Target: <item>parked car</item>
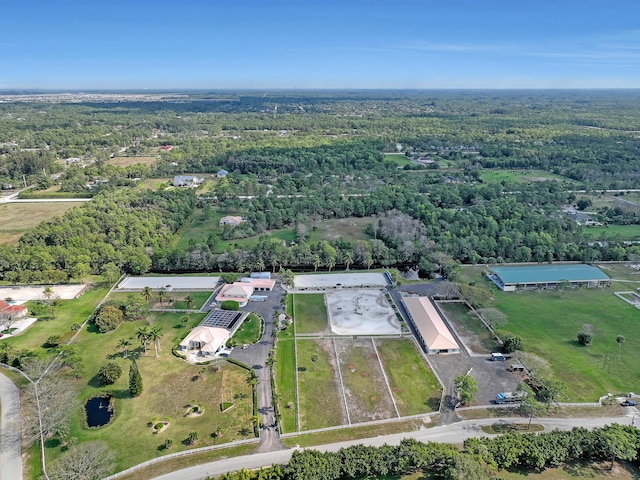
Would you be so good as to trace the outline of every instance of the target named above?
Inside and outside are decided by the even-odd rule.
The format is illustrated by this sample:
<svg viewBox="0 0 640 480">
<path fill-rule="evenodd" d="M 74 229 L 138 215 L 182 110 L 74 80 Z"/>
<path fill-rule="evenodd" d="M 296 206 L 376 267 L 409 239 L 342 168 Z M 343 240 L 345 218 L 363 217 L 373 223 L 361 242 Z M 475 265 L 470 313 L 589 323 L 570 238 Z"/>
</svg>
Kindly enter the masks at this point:
<svg viewBox="0 0 640 480">
<path fill-rule="evenodd" d="M 621 406 L 627 407 L 628 406 L 637 406 L 637 402 L 633 400 L 629 399 L 627 399 L 621 403 Z"/>
</svg>

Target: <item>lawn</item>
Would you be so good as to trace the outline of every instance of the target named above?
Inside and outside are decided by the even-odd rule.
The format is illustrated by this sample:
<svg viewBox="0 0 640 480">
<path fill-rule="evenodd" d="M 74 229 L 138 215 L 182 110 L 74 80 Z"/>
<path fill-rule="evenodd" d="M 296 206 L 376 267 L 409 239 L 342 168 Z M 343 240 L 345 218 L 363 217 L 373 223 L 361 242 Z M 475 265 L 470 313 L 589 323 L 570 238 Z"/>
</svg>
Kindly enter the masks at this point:
<svg viewBox="0 0 640 480">
<path fill-rule="evenodd" d="M 565 291 L 496 292 L 494 306 L 507 315 L 508 321 L 505 329 L 523 338 L 526 351 L 532 352 L 549 361 L 556 376 L 567 385 L 566 401 L 596 401 L 598 397 L 609 392 L 618 393 L 640 390 L 640 312 L 613 295 L 614 287 L 597 289 L 572 289 Z M 577 343 L 577 335 L 585 323 L 593 327 L 593 343 L 586 347 Z M 625 335 L 625 341 L 620 353 L 616 339 L 618 335 Z"/>
<path fill-rule="evenodd" d="M 584 229 L 585 234 L 593 239 L 600 240 L 631 241 L 635 241 L 640 240 L 640 225 L 616 225 L 612 224 L 605 227 L 589 227 Z"/>
<path fill-rule="evenodd" d="M 384 156 L 385 161 L 389 161 L 395 163 L 398 167 L 403 167 L 406 165 L 411 165 L 415 163 L 410 160 L 407 156 L 401 153 L 385 153 Z"/>
<path fill-rule="evenodd" d="M 345 340 L 336 341 L 338 353 L 339 367 L 342 375 L 351 423 L 359 423 L 374 420 L 397 417 L 393 404 L 390 392 L 384 380 L 383 373 L 371 340 L 367 339 L 357 340 Z"/>
<path fill-rule="evenodd" d="M 260 338 L 263 330 L 263 320 L 259 316 L 252 312 L 243 322 L 242 324 L 234 334 L 231 341 L 235 342 L 235 345 L 255 344 Z"/>
<path fill-rule="evenodd" d="M 97 287 L 90 289 L 77 299 L 69 300 L 61 300 L 61 305 L 56 307 L 54 319 L 50 320 L 40 320 L 36 322 L 24 332 L 20 335 L 2 340 L 2 341 L 20 350 L 25 349 L 35 351 L 40 358 L 52 352 L 45 346 L 48 338 L 54 335 L 64 335 L 71 331 L 71 325 L 75 323 L 82 323 L 92 312 L 108 291 L 107 287 Z"/>
<path fill-rule="evenodd" d="M 293 316 L 295 324 L 296 335 L 303 334 L 311 334 L 322 333 L 328 329 L 328 320 L 324 294 L 319 293 L 315 294 L 293 294 Z"/>
<path fill-rule="evenodd" d="M 295 394 L 295 367 L 296 369 L 294 342 L 293 338 L 289 337 L 283 332 L 278 340 L 276 352 L 276 362 L 274 368 L 275 385 L 279 398 L 279 410 L 281 417 L 281 428 L 283 433 L 296 431 L 296 420 L 297 410 Z"/>
<path fill-rule="evenodd" d="M 490 332 L 478 318 L 472 315 L 466 304 L 462 303 L 455 303 L 439 302 L 438 305 L 445 314 L 450 323 L 452 323 L 457 333 L 463 340 L 466 346 L 476 353 L 486 354 L 497 351 L 498 345 L 496 340 Z"/>
<path fill-rule="evenodd" d="M 162 305 L 159 304 L 158 291 L 153 291 L 153 297 L 148 301 L 148 306 L 152 308 L 156 306 L 163 309 L 172 308 L 178 310 L 186 310 L 184 309 L 196 310 L 200 309 L 211 295 L 212 291 L 207 291 L 191 292 L 163 291 L 163 296 Z M 130 294 L 136 297 L 140 297 L 140 293 L 136 292 L 121 292 L 115 291 L 109 295 L 108 300 L 121 301 L 125 301 Z M 191 296 L 192 303 L 191 307 L 188 307 L 185 300 L 187 296 Z"/>
<path fill-rule="evenodd" d="M 179 237 L 176 243 L 176 247 L 185 249 L 191 244 L 202 243 L 206 243 L 210 235 L 214 234 L 218 237 L 217 241 L 212 249 L 213 253 L 222 253 L 234 248 L 251 248 L 257 244 L 260 235 L 266 234 L 288 243 L 295 239 L 295 231 L 291 228 L 277 230 L 267 231 L 261 234 L 245 238 L 228 240 L 222 239 L 222 229 L 219 224 L 221 218 L 228 215 L 239 215 L 239 212 L 223 211 L 215 211 L 208 219 L 204 209 L 195 209 L 190 220 L 182 229 Z"/>
<path fill-rule="evenodd" d="M 379 356 L 384 369 L 399 412 L 401 416 L 407 416 L 430 412 L 438 410 L 441 394 L 441 388 L 435 376 L 423 360 L 412 341 L 405 339 L 377 339 L 375 341 Z"/>
<path fill-rule="evenodd" d="M 343 415 L 342 400 L 338 386 L 333 347 L 330 340 L 297 340 L 296 345 L 298 380 L 300 423 L 300 430 L 309 430 L 344 424 L 346 419 Z M 317 354 L 317 359 L 314 363 L 312 358 L 316 358 Z"/>
<path fill-rule="evenodd" d="M 158 156 L 122 156 L 111 158 L 108 163 L 115 166 L 121 167 L 125 167 L 138 164 L 149 166 L 157 162 L 160 157 Z"/>
<path fill-rule="evenodd" d="M 12 203 L 0 204 L 0 243 L 16 243 L 25 231 L 55 216 L 62 216 L 67 210 L 82 204 L 77 202 L 44 202 L 42 203 Z"/>
<path fill-rule="evenodd" d="M 146 355 L 135 337 L 138 328 L 148 325 L 147 321 L 125 322 L 114 331 L 103 334 L 96 333 L 94 328 L 85 329 L 77 340 L 86 370 L 86 376 L 77 382 L 78 397 L 82 403 L 99 392 L 110 392 L 116 396 L 116 418 L 106 427 L 88 430 L 84 426 L 84 411 L 79 406 L 73 414 L 70 427 L 71 433 L 79 441 L 104 440 L 115 454 L 117 471 L 165 453 L 157 448 L 168 438 L 173 440 L 173 451 L 189 449 L 182 441 L 193 431 L 198 432 L 199 438 L 195 447 L 229 442 L 235 439 L 253 437 L 251 421 L 253 410 L 251 388 L 246 370 L 228 363 L 207 367 L 190 365 L 171 354 L 171 348 L 189 331 L 181 323 L 182 314 L 164 313 L 151 316 L 154 326 L 162 327 L 163 334 L 158 358 L 150 344 Z M 101 387 L 94 375 L 106 361 L 114 361 L 122 367 L 123 375 L 113 386 Z M 130 398 L 128 391 L 128 372 L 132 357 L 136 357 L 145 389 L 140 397 Z M 154 418 L 171 422 L 169 428 L 160 434 L 153 434 L 150 424 Z M 117 341 L 123 338 L 132 342 L 129 358 L 116 348 Z M 185 417 L 189 404 L 197 404 L 205 410 L 201 416 Z M 47 456 L 50 460 L 60 454 L 60 448 L 50 441 Z M 222 401 L 235 403 L 232 408 L 221 414 L 219 406 Z M 203 314 L 190 315 L 190 328 L 200 322 Z M 219 435 L 211 436 L 219 429 Z"/>
<path fill-rule="evenodd" d="M 309 243 L 316 242 L 323 240 L 327 240 L 331 241 L 341 239 L 351 242 L 358 240 L 369 240 L 371 237 L 364 232 L 367 225 L 373 221 L 370 217 L 348 217 L 340 219 L 324 219 L 320 222 L 312 223 L 310 231 Z"/>
</svg>

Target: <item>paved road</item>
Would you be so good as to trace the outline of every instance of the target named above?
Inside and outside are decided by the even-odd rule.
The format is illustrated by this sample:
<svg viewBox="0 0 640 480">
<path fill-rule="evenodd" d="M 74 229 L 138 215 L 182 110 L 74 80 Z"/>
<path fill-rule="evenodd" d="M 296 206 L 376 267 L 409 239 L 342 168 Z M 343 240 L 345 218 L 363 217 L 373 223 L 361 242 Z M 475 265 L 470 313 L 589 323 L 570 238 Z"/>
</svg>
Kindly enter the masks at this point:
<svg viewBox="0 0 640 480">
<path fill-rule="evenodd" d="M 269 352 L 274 347 L 274 339 L 272 335 L 274 328 L 274 321 L 273 317 L 275 312 L 282 312 L 281 300 L 285 291 L 278 282 L 272 291 L 267 294 L 267 300 L 260 302 L 251 302 L 240 310 L 254 311 L 264 318 L 264 329 L 262 337 L 258 343 L 242 348 L 237 347 L 231 352 L 230 357 L 251 366 L 255 370 L 257 377 L 258 412 L 263 426 L 260 430 L 260 445 L 256 451 L 261 452 L 269 452 L 283 449 L 276 426 L 272 399 L 271 368 L 266 365 Z"/>
<path fill-rule="evenodd" d="M 20 409 L 20 403 L 18 389 L 8 377 L 0 373 L 0 404 L 1 408 L 0 417 L 0 480 L 22 480 L 21 440 Z"/>
<path fill-rule="evenodd" d="M 380 446 L 384 444 L 397 445 L 403 438 L 414 438 L 422 442 L 432 441 L 452 443 L 461 443 L 464 439 L 472 437 L 487 436 L 481 429 L 481 425 L 487 425 L 498 422 L 508 422 L 515 419 L 500 420 L 492 419 L 469 420 L 446 426 L 440 426 L 413 432 L 324 445 L 312 448 L 322 451 L 336 451 L 341 448 L 359 444 L 374 446 Z M 209 476 L 220 475 L 226 472 L 239 470 L 243 468 L 251 469 L 269 466 L 273 464 L 286 464 L 292 455 L 293 449 L 229 458 L 177 471 L 157 477 L 156 480 L 200 480 Z M 547 431 L 555 429 L 568 430 L 577 426 L 588 428 L 599 427 L 614 423 L 618 423 L 627 425 L 631 424 L 635 409 L 630 409 L 627 415 L 619 417 L 597 418 L 537 418 L 535 423 L 543 425 Z"/>
</svg>

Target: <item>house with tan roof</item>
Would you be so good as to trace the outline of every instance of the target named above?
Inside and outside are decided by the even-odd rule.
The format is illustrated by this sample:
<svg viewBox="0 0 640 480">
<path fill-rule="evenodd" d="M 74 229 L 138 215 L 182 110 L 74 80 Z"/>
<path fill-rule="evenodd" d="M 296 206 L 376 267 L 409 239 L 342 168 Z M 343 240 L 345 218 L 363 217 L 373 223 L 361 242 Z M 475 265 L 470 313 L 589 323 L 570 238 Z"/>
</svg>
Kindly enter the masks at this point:
<svg viewBox="0 0 640 480">
<path fill-rule="evenodd" d="M 404 304 L 419 341 L 427 354 L 454 353 L 460 353 L 460 348 L 451 332 L 432 302 L 428 297 L 404 297 L 402 300 Z"/>
</svg>

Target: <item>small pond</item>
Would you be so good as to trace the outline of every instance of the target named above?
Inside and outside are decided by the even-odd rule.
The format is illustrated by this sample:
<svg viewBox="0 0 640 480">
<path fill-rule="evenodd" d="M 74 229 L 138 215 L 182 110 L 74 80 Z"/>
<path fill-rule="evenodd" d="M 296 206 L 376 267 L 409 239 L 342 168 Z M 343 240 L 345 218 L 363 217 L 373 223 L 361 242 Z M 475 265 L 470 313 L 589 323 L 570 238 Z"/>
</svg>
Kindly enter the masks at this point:
<svg viewBox="0 0 640 480">
<path fill-rule="evenodd" d="M 109 423 L 113 417 L 114 413 L 113 403 L 112 402 L 113 398 L 110 394 L 105 396 L 99 396 L 90 398 L 85 405 L 87 423 L 88 427 L 100 427 Z"/>
</svg>

